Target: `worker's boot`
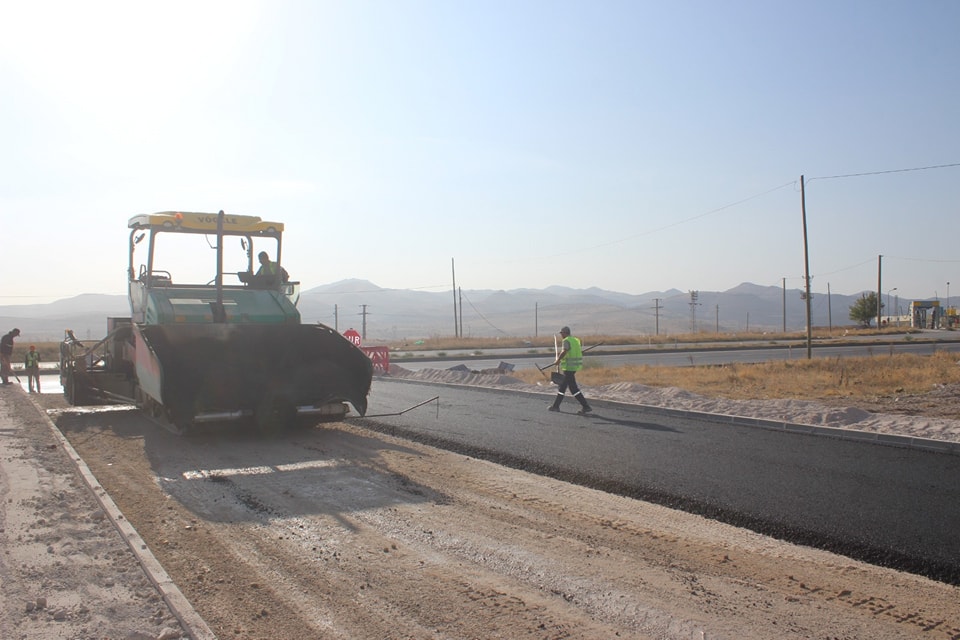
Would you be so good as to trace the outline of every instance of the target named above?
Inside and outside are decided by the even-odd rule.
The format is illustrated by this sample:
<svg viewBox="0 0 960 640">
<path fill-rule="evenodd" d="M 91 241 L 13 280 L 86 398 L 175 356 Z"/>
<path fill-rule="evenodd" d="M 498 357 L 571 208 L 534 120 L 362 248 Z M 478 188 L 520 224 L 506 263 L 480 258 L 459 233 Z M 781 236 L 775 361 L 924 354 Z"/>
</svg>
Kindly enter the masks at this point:
<svg viewBox="0 0 960 640">
<path fill-rule="evenodd" d="M 558 394 L 552 405 L 549 407 L 549 411 L 554 412 L 560 412 L 560 405 L 563 399 L 562 395 Z"/>
<path fill-rule="evenodd" d="M 586 400 L 581 394 L 577 394 L 577 400 L 581 403 L 581 408 L 578 412 L 578 414 L 583 415 L 592 412 L 592 408 Z"/>
</svg>

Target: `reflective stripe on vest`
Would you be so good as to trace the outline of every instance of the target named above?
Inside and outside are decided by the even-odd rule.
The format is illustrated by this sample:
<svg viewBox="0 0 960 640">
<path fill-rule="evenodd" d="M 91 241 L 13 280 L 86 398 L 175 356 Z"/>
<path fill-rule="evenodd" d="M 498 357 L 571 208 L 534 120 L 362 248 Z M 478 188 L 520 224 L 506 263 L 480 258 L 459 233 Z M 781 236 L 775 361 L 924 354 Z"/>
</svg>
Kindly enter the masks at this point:
<svg viewBox="0 0 960 640">
<path fill-rule="evenodd" d="M 569 336 L 563 339 L 568 346 L 567 354 L 561 362 L 562 369 L 565 371 L 578 371 L 582 369 L 583 358 L 582 353 L 581 343 L 579 339 L 573 336 Z"/>
</svg>

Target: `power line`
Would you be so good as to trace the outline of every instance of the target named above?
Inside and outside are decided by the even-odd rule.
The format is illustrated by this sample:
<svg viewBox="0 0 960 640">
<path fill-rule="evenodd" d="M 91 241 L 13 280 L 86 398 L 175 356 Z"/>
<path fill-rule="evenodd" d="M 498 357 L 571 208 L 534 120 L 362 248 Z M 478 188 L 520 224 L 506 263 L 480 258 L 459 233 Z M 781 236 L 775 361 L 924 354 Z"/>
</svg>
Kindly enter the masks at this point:
<svg viewBox="0 0 960 640">
<path fill-rule="evenodd" d="M 947 259 L 925 258 L 920 258 L 896 256 L 889 256 L 884 253 L 884 258 L 896 259 L 908 261 L 920 262 L 943 263 L 960 263 L 960 259 Z"/>
<path fill-rule="evenodd" d="M 490 327 L 498 332 L 502 334 L 507 335 L 507 333 L 495 325 L 481 313 L 467 296 L 463 296 L 461 291 L 461 296 L 465 298 L 470 306 L 485 323 Z"/>
<path fill-rule="evenodd" d="M 812 177 L 807 180 L 808 183 L 814 180 L 819 180 L 836 179 L 898 173 L 931 170 L 956 167 L 960 167 L 960 163 L 945 164 L 910 168 L 887 170 L 868 172 L 827 176 Z"/>
<path fill-rule="evenodd" d="M 618 244 L 662 231 L 703 218 L 761 197 L 789 186 L 796 184 L 797 180 L 793 180 L 756 194 L 700 214 L 653 229 L 630 235 L 621 237 L 615 240 L 605 243 L 580 248 L 577 253 L 580 253 Z M 569 251 L 564 251 L 566 252 L 543 256 L 544 259 L 562 256 L 569 255 Z"/>
<path fill-rule="evenodd" d="M 784 188 L 796 184 L 796 179 L 759 193 L 697 215 L 653 229 L 635 234 L 623 237 L 610 242 L 591 246 L 589 249 L 596 249 L 620 243 L 644 236 L 649 235 L 703 218 L 761 197 Z"/>
<path fill-rule="evenodd" d="M 845 271 L 851 270 L 856 268 L 861 267 L 867 264 L 872 264 L 875 262 L 875 258 L 871 258 L 871 259 L 852 265 L 824 273 L 817 274 L 818 276 L 823 277 L 833 275 Z"/>
</svg>

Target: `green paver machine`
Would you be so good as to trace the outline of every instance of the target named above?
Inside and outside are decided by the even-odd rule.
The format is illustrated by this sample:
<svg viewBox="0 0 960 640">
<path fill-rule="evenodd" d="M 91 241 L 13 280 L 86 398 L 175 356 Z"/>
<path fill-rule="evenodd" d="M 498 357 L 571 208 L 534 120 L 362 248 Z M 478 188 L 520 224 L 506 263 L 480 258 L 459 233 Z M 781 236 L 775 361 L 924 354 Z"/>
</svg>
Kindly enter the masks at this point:
<svg viewBox="0 0 960 640">
<path fill-rule="evenodd" d="M 298 309 L 299 283 L 288 280 L 281 264 L 283 224 L 252 217 L 219 213 L 169 212 L 139 215 L 130 219 L 128 282 L 131 318 L 107 318 L 108 336 L 91 347 L 84 346 L 68 329 L 61 345 L 61 380 L 67 400 L 72 404 L 133 403 L 173 432 L 183 432 L 200 423 L 246 419 L 270 428 L 342 418 L 352 408 L 364 416 L 372 377 L 372 363 L 362 351 L 329 326 L 302 324 Z M 255 256 L 264 251 L 275 256 L 273 271 L 254 273 Z M 225 271 L 225 262 L 237 271 Z"/>
</svg>

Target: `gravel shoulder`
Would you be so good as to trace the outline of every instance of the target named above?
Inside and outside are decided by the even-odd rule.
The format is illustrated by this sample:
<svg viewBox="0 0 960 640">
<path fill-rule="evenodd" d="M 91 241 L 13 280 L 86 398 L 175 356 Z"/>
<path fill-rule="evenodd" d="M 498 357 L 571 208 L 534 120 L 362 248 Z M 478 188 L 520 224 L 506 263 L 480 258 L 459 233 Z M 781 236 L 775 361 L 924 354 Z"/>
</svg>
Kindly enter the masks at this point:
<svg viewBox="0 0 960 640">
<path fill-rule="evenodd" d="M 220 638 L 766 638 L 784 636 L 819 638 L 960 638 L 959 590 L 955 587 L 780 541 L 663 507 L 599 492 L 365 430 L 346 421 L 277 437 L 228 430 L 183 440 L 152 426 L 136 411 L 83 412 L 64 407 L 60 398 L 44 397 L 42 404 L 203 619 Z M 103 558 L 88 552 L 93 565 Z"/>
</svg>

